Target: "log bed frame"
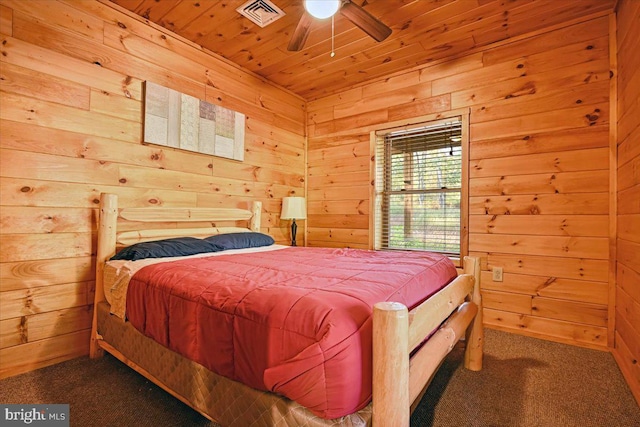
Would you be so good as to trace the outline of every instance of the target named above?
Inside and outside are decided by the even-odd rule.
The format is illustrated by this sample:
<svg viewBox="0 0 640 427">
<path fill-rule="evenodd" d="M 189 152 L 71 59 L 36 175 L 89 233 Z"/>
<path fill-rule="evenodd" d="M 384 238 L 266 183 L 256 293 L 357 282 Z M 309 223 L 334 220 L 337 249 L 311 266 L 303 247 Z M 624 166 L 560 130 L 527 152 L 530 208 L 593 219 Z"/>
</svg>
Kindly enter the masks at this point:
<svg viewBox="0 0 640 427">
<path fill-rule="evenodd" d="M 464 337 L 466 342 L 464 364 L 467 369 L 477 371 L 482 369 L 483 343 L 482 310 L 480 291 L 480 266 L 478 258 L 464 257 L 464 272 L 447 286 L 419 306 L 410 311 L 403 304 L 392 302 L 375 303 L 373 315 L 373 402 L 372 423 L 376 426 L 408 426 L 411 414 L 441 363 L 457 342 Z M 96 270 L 96 286 L 90 348 L 91 358 L 100 357 L 106 350 L 144 376 L 209 419 L 215 421 L 216 415 L 204 413 L 185 398 L 164 385 L 161 381 L 133 362 L 104 340 L 97 330 L 97 304 L 105 300 L 103 281 L 104 265 L 120 246 L 126 246 L 139 242 L 182 236 L 203 237 L 231 232 L 260 230 L 261 202 L 253 202 L 251 210 L 219 208 L 166 208 L 162 207 L 117 209 L 117 195 L 102 193 L 100 200 Z M 185 222 L 214 223 L 224 221 L 249 221 L 249 228 L 232 226 L 195 228 L 176 228 L 175 224 Z M 421 348 L 409 356 L 435 328 L 439 328 Z M 126 223 L 126 231 L 118 232 L 118 226 Z M 156 223 L 153 229 L 148 223 Z"/>
</svg>

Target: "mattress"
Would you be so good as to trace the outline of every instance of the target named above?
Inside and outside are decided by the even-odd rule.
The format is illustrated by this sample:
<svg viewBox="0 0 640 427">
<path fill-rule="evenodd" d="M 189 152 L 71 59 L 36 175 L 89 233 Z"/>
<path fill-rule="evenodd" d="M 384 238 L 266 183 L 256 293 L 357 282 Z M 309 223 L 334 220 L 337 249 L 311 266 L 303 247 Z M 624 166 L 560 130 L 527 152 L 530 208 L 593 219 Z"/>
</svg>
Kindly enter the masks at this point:
<svg viewBox="0 0 640 427">
<path fill-rule="evenodd" d="M 222 255 L 223 252 L 208 252 L 208 253 L 186 256 L 162 258 L 150 258 L 133 261 L 123 260 L 116 260 L 108 261 L 105 265 L 103 274 L 105 298 L 109 304 L 111 314 L 113 314 L 123 319 L 126 319 L 126 296 L 129 283 L 134 274 L 141 269 L 147 266 L 155 264 L 194 258 L 216 256 Z M 270 246 L 235 249 L 225 251 L 224 255 L 234 254 L 251 253 L 277 250 L 289 247 L 275 244 Z"/>
<path fill-rule="evenodd" d="M 97 305 L 98 319 L 98 331 L 104 340 L 119 351 L 124 356 L 158 380 L 166 387 L 174 391 L 187 400 L 192 407 L 213 417 L 215 421 L 226 427 L 264 426 L 283 427 L 363 427 L 371 425 L 372 408 L 371 404 L 356 413 L 330 420 L 320 418 L 295 402 L 268 392 L 260 391 L 216 374 L 203 366 L 172 351 L 140 333 L 128 322 L 111 314 L 109 304 L 102 302 Z"/>
<path fill-rule="evenodd" d="M 372 363 L 371 356 L 372 307 L 378 301 L 396 301 L 412 308 L 439 290 L 456 277 L 456 269 L 448 257 L 431 253 L 372 251 L 344 249 L 287 247 L 281 250 L 259 251 L 249 254 L 227 253 L 151 264 L 139 269 L 129 281 L 126 298 L 126 317 L 137 330 L 164 346 L 220 375 L 259 390 L 270 391 L 296 401 L 321 418 L 330 419 L 345 416 L 364 408 L 371 400 Z"/>
</svg>

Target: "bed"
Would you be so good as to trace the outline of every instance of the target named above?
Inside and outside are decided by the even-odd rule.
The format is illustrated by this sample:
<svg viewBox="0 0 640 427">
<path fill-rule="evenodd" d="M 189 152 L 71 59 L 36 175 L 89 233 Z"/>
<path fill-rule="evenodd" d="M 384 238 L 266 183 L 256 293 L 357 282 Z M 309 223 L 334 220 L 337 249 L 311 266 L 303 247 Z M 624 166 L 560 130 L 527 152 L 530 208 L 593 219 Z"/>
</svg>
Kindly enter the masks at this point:
<svg viewBox="0 0 640 427">
<path fill-rule="evenodd" d="M 254 201 L 249 209 L 227 208 L 118 208 L 116 194 L 101 194 L 99 217 L 95 299 L 90 348 L 90 357 L 100 357 L 104 349 L 206 417 L 225 426 L 245 425 L 318 426 L 409 425 L 409 416 L 446 355 L 463 338 L 465 345 L 465 367 L 476 371 L 482 369 L 482 324 L 478 258 L 465 257 L 463 273 L 458 275 L 450 261 L 437 254 L 319 248 L 274 246 L 260 231 L 261 204 Z M 186 252 L 162 253 L 168 241 L 173 252 L 176 240 L 187 243 Z M 140 249 L 161 245 L 160 254 L 140 253 Z M 137 254 L 124 260 L 110 260 L 117 253 Z M 190 223 L 199 227 L 182 228 Z"/>
</svg>

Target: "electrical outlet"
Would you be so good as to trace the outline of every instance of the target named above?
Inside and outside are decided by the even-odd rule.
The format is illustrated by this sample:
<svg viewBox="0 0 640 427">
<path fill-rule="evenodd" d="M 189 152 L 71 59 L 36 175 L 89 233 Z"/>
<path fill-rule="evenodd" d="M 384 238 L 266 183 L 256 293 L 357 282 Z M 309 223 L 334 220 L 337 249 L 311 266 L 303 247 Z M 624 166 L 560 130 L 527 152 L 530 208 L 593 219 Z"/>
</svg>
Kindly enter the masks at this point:
<svg viewBox="0 0 640 427">
<path fill-rule="evenodd" d="M 501 267 L 493 267 L 492 270 L 492 278 L 494 282 L 502 282 L 503 280 L 503 268 Z"/>
</svg>

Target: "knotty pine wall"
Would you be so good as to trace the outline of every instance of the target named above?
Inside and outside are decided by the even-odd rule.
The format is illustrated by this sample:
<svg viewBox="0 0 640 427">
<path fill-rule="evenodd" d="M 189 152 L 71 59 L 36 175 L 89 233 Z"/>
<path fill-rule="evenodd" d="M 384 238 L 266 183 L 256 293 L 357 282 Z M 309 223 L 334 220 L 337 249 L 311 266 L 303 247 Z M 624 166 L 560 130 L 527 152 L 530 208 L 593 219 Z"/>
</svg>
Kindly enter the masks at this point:
<svg viewBox="0 0 640 427">
<path fill-rule="evenodd" d="M 393 122 L 419 116 L 463 109 L 470 111 L 469 251 L 483 258 L 484 323 L 489 327 L 587 347 L 605 349 L 608 344 L 609 267 L 609 101 L 610 95 L 609 16 L 601 14 L 584 21 L 504 42 L 462 57 L 417 68 L 308 103 L 308 244 L 312 246 L 346 246 L 362 248 L 369 247 L 370 191 L 372 183 L 369 132 Z M 490 269 L 496 265 L 504 269 L 504 282 L 493 282 Z"/>
<path fill-rule="evenodd" d="M 640 2 L 633 0 L 623 0 L 618 4 L 616 37 L 618 70 L 617 89 L 617 228 L 617 273 L 615 333 L 615 348 L 613 353 L 638 402 L 640 403 L 640 204 L 640 56 L 637 51 L 640 44 Z"/>
<path fill-rule="evenodd" d="M 202 51 L 189 43 L 98 2 L 0 0 L 0 92 L 0 378 L 52 364 L 88 353 L 95 273 L 96 217 L 100 192 L 118 193 L 121 206 L 205 206 L 234 204 L 238 206 L 255 199 L 263 201 L 263 229 L 281 243 L 288 242 L 288 224 L 278 220 L 283 195 L 304 195 L 305 153 L 305 109 L 301 99 Z M 141 144 L 142 124 L 142 82 L 146 79 L 246 114 L 245 161 L 241 162 Z"/>
<path fill-rule="evenodd" d="M 286 243 L 288 226 L 278 220 L 281 196 L 304 192 L 304 101 L 208 55 L 187 42 L 100 3 L 63 1 L 37 3 L 0 0 L 0 162 L 0 378 L 87 354 L 94 272 L 96 201 L 101 190 L 117 192 L 125 206 L 167 205 L 182 206 L 225 204 L 228 199 L 264 201 L 264 230 Z M 471 112 L 470 250 L 484 257 L 485 320 L 491 327 L 589 347 L 605 348 L 612 323 L 607 318 L 609 174 L 617 172 L 618 210 L 616 345 L 614 355 L 638 397 L 639 313 L 638 202 L 638 60 L 631 47 L 638 45 L 638 2 L 622 0 L 617 24 L 618 96 L 618 171 L 608 170 L 609 98 L 608 17 L 603 16 L 503 43 L 459 58 L 415 69 L 309 103 L 309 214 L 307 235 L 310 246 L 368 247 L 370 168 L 369 131 L 387 122 L 467 107 Z M 245 163 L 141 145 L 141 83 L 147 79 L 243 112 L 248 115 Z M 505 267 L 505 282 L 492 283 L 489 268 L 494 265 Z"/>
</svg>

